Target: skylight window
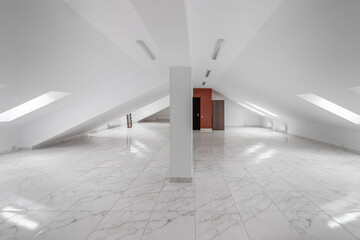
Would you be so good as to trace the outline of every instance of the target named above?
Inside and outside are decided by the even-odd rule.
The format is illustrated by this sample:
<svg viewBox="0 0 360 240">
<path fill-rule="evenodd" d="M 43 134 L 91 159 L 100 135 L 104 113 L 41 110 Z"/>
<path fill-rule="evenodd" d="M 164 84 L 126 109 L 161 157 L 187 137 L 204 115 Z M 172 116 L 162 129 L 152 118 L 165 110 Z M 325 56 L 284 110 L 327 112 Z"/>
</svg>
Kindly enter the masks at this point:
<svg viewBox="0 0 360 240">
<path fill-rule="evenodd" d="M 259 106 L 249 102 L 246 103 L 253 107 L 257 109 L 258 110 L 262 111 L 262 112 L 270 115 L 274 117 L 279 117 L 278 115 L 267 110 Z"/>
<path fill-rule="evenodd" d="M 246 108 L 262 116 L 264 116 L 266 115 L 261 112 L 251 107 L 244 104 L 240 104 L 242 103 L 239 104 Z"/>
<path fill-rule="evenodd" d="M 316 95 L 311 93 L 307 93 L 309 94 L 304 94 L 296 95 L 299 97 L 315 105 L 332 113 L 351 122 L 355 124 L 360 124 L 360 115 L 359 115 L 331 102 Z"/>
<path fill-rule="evenodd" d="M 45 94 L 35 98 L 18 106 L 11 109 L 0 114 L 0 122 L 9 122 L 21 117 L 29 113 L 41 108 L 58 100 L 70 94 L 71 93 L 62 92 L 58 92 L 52 91 Z"/>
</svg>

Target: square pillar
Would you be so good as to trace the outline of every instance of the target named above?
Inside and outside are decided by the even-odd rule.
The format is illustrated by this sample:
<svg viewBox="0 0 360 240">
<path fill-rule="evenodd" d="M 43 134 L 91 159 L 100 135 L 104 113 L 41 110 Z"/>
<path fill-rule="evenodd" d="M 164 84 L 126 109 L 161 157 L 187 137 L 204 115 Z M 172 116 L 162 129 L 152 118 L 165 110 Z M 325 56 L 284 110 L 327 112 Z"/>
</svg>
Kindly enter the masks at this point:
<svg viewBox="0 0 360 240">
<path fill-rule="evenodd" d="M 170 182 L 192 182 L 193 178 L 192 146 L 192 101 L 193 89 L 191 75 L 191 67 L 170 67 Z"/>
</svg>

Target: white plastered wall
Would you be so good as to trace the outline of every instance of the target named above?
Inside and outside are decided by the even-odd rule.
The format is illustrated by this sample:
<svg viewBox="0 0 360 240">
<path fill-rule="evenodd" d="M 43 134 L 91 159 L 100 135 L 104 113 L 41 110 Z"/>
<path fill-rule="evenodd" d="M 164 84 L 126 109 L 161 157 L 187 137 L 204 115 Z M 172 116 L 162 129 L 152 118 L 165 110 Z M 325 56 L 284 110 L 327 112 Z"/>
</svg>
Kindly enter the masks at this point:
<svg viewBox="0 0 360 240">
<path fill-rule="evenodd" d="M 267 128 L 271 128 L 276 131 L 280 131 L 282 132 L 285 130 L 284 125 L 288 126 L 287 127 L 287 134 L 299 136 L 336 146 L 342 147 L 360 152 L 360 132 L 353 129 L 343 127 L 327 125 L 327 124 L 297 120 L 286 120 L 281 118 L 279 119 L 263 119 L 262 126 Z M 269 123 L 271 120 L 272 124 Z"/>
<path fill-rule="evenodd" d="M 262 118 L 258 115 L 254 114 L 240 105 L 228 98 L 215 91 L 213 91 L 212 99 L 215 100 L 224 100 L 225 110 L 225 127 L 244 126 L 261 126 L 262 122 Z"/>
</svg>

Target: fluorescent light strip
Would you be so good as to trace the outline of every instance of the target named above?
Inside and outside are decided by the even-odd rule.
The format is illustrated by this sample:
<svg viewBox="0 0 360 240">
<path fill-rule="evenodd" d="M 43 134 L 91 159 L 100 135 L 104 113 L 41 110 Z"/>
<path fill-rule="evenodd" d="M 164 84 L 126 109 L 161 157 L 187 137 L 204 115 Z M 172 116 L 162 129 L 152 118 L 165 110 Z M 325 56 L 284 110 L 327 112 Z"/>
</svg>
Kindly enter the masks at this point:
<svg viewBox="0 0 360 240">
<path fill-rule="evenodd" d="M 212 56 L 212 59 L 215 60 L 216 60 L 220 49 L 221 45 L 224 41 L 224 39 L 218 39 L 215 46 Z"/>
<path fill-rule="evenodd" d="M 246 108 L 260 115 L 264 116 L 266 115 L 261 112 L 251 107 L 244 104 L 240 104 L 242 103 L 239 104 Z"/>
<path fill-rule="evenodd" d="M 310 93 L 306 94 L 302 94 L 298 95 L 297 96 L 315 105 L 332 113 L 355 124 L 360 124 L 360 115 L 359 115 L 344 108 L 329 101 L 314 94 Z"/>
<path fill-rule="evenodd" d="M 209 77 L 209 76 L 211 72 L 211 70 L 207 70 L 206 75 L 205 74 L 206 78 Z"/>
<path fill-rule="evenodd" d="M 147 46 L 142 40 L 138 40 L 136 41 L 139 46 L 141 47 L 151 60 L 155 60 L 156 59 L 154 55 Z"/>
<path fill-rule="evenodd" d="M 9 122 L 21 117 L 27 114 L 43 107 L 64 97 L 70 94 L 71 93 L 62 92 L 58 92 L 52 91 L 45 94 L 35 98 L 18 106 L 11 109 L 0 114 L 0 122 Z"/>
<path fill-rule="evenodd" d="M 255 108 L 263 112 L 275 117 L 279 117 L 278 115 L 267 110 L 261 107 L 249 102 L 246 102 L 246 103 Z"/>
</svg>

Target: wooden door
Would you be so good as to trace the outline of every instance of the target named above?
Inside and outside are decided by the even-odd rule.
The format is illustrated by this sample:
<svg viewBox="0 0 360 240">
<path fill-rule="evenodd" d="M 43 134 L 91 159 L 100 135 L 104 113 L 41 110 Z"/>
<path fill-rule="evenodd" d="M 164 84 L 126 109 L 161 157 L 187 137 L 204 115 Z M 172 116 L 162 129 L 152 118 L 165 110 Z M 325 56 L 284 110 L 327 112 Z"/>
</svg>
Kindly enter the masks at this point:
<svg viewBox="0 0 360 240">
<path fill-rule="evenodd" d="M 212 124 L 213 130 L 224 130 L 224 100 L 213 100 L 212 103 Z"/>
<path fill-rule="evenodd" d="M 193 130 L 200 130 L 200 99 L 201 98 L 195 97 L 193 99 Z"/>
</svg>

